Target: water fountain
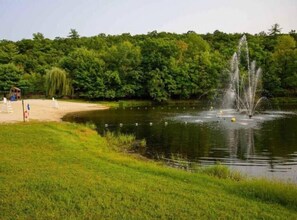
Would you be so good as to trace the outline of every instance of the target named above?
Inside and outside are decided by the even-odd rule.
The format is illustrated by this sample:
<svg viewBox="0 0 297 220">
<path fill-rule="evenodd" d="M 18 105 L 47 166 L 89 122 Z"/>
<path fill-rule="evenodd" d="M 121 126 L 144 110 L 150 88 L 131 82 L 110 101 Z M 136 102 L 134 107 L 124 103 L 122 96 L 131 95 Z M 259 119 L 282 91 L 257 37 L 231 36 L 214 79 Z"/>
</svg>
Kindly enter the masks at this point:
<svg viewBox="0 0 297 220">
<path fill-rule="evenodd" d="M 257 98 L 257 91 L 259 90 L 262 70 L 256 67 L 256 62 L 254 61 L 250 62 L 248 44 L 247 40 L 245 35 L 239 40 L 238 51 L 233 54 L 230 66 L 230 83 L 225 95 L 223 103 L 223 108 L 236 108 L 240 112 L 244 112 L 251 118 L 254 114 L 257 107 L 265 97 Z"/>
<path fill-rule="evenodd" d="M 259 112 L 255 117 L 255 112 L 259 110 L 259 106 L 266 97 L 261 97 L 261 68 L 257 68 L 255 61 L 250 62 L 248 43 L 245 35 L 243 35 L 239 42 L 237 52 L 234 53 L 231 60 L 229 72 L 230 78 L 228 87 L 223 96 L 223 102 L 219 101 L 222 105 L 220 109 L 216 110 L 212 107 L 207 111 L 202 111 L 197 114 L 193 113 L 178 115 L 174 116 L 174 120 L 190 123 L 215 123 L 216 125 L 223 126 L 227 129 L 252 128 L 256 126 L 260 123 L 268 120 L 272 120 L 286 114 L 292 114 L 289 112 L 280 112 L 276 111 L 270 112 L 266 111 L 261 114 Z"/>
</svg>

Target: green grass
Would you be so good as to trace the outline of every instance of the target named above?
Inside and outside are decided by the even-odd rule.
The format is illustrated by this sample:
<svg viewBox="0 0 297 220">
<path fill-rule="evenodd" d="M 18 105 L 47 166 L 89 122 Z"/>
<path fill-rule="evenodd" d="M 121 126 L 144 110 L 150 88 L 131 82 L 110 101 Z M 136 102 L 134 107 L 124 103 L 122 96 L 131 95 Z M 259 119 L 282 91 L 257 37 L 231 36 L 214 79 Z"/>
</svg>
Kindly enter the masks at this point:
<svg viewBox="0 0 297 220">
<path fill-rule="evenodd" d="M 297 219 L 297 186 L 293 185 L 263 180 L 233 179 L 228 177 L 228 171 L 224 171 L 226 175 L 217 177 L 216 173 L 222 168 L 217 168 L 213 171 L 191 173 L 163 166 L 162 164 L 150 161 L 135 155 L 127 154 L 113 150 L 111 144 L 118 143 L 99 136 L 93 129 L 86 126 L 67 123 L 28 123 L 24 124 L 0 124 L 0 219 L 7 219 L 231 219 Z M 122 138 L 121 142 L 129 142 L 130 138 Z"/>
</svg>

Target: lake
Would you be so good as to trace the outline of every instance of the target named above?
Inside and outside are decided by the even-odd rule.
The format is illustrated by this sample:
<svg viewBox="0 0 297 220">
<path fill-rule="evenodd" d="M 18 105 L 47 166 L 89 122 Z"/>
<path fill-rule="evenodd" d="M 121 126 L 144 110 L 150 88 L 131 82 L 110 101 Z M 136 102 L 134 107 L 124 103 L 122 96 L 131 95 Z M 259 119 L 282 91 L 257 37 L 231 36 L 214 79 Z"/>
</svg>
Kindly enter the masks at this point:
<svg viewBox="0 0 297 220">
<path fill-rule="evenodd" d="M 81 112 L 67 115 L 63 120 L 81 123 L 91 122 L 96 124 L 99 133 L 104 135 L 106 131 L 118 132 L 128 134 L 134 134 L 137 139 L 146 139 L 147 145 L 145 156 L 155 159 L 161 159 L 165 161 L 173 161 L 180 160 L 189 162 L 189 164 L 209 165 L 219 163 L 224 164 L 249 176 L 274 178 L 297 183 L 297 106 L 290 105 L 278 106 L 276 111 L 269 111 L 256 115 L 250 120 L 243 114 L 236 113 L 232 110 L 210 110 L 207 104 L 195 103 L 184 103 L 182 104 L 159 106 L 146 106 L 114 108 L 109 110 Z M 236 119 L 236 122 L 231 122 L 232 117 Z"/>
</svg>

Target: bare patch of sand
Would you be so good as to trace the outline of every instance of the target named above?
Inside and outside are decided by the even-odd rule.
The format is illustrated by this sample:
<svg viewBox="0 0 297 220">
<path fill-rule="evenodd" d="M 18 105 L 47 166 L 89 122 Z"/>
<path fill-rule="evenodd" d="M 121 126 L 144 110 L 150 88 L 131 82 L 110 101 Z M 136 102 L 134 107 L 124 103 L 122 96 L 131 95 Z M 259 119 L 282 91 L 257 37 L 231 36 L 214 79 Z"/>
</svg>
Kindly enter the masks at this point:
<svg viewBox="0 0 297 220">
<path fill-rule="evenodd" d="M 28 103 L 30 106 L 30 113 L 29 118 L 30 120 L 47 121 L 61 121 L 62 117 L 68 113 L 75 112 L 83 111 L 98 110 L 108 109 L 108 107 L 102 105 L 96 104 L 85 103 L 81 103 L 62 101 L 58 101 L 59 108 L 54 108 L 52 100 L 30 99 L 28 100 L 24 100 L 25 104 L 25 110 Z M 0 112 L 0 123 L 12 123 L 19 122 L 23 121 L 22 105 L 22 101 L 11 102 L 13 112 L 11 113 L 4 112 Z M 0 111 L 3 105 L 3 100 L 0 103 Z"/>
</svg>

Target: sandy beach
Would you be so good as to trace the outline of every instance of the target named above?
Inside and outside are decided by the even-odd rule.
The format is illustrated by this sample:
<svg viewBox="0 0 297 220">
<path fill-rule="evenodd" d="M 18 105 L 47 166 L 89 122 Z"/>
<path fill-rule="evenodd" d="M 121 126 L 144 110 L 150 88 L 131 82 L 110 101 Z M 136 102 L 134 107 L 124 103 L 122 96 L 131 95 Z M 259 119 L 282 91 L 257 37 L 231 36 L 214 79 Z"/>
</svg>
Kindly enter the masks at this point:
<svg viewBox="0 0 297 220">
<path fill-rule="evenodd" d="M 98 110 L 108 109 L 108 107 L 99 104 L 81 103 L 62 101 L 57 100 L 58 105 L 55 107 L 53 100 L 32 99 L 24 100 L 25 111 L 28 103 L 30 107 L 29 116 L 29 120 L 46 121 L 61 121 L 61 118 L 68 113 L 75 112 L 83 111 Z M 22 101 L 17 101 L 11 102 L 12 112 L 8 113 L 2 110 L 3 106 L 3 100 L 0 103 L 0 123 L 12 123 L 19 122 L 23 121 L 22 105 Z"/>
</svg>

